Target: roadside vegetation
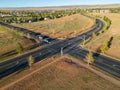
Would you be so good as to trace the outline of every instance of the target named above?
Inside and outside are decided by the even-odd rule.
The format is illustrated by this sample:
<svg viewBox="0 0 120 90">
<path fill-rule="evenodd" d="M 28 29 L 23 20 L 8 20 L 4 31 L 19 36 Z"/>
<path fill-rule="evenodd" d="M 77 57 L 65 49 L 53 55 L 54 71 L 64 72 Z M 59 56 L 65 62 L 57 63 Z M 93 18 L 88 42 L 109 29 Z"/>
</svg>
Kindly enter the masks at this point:
<svg viewBox="0 0 120 90">
<path fill-rule="evenodd" d="M 5 90 L 28 90 L 26 89 L 33 90 L 33 89 L 35 90 L 39 89 L 40 90 L 72 90 L 84 90 L 88 89 L 95 90 L 103 90 L 101 89 L 108 90 L 119 90 L 119 87 L 104 79 L 92 72 L 85 68 L 75 61 L 64 57 L 64 58 L 59 59 L 58 61 L 44 68 L 30 76 L 25 78 L 24 80 L 20 81 L 7 89 Z M 37 66 L 39 66 L 38 68 L 41 66 L 39 65 Z M 56 60 L 55 58 L 54 62 Z"/>
</svg>

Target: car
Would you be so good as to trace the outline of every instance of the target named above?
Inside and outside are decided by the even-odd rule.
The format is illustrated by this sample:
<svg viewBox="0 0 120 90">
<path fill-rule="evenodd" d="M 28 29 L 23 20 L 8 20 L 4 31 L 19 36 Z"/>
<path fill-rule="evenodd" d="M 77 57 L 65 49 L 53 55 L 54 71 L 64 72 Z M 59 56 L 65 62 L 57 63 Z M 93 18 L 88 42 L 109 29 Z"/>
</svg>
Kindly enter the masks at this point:
<svg viewBox="0 0 120 90">
<path fill-rule="evenodd" d="M 42 40 L 47 39 L 45 38 L 50 38 L 47 36 L 39 35 L 39 39 Z"/>
<path fill-rule="evenodd" d="M 34 38 L 39 35 L 40 35 L 40 33 L 30 32 L 29 34 Z"/>
<path fill-rule="evenodd" d="M 51 38 L 46 38 L 45 40 L 44 38 L 44 42 L 50 43 L 54 40 L 56 40 Z"/>
<path fill-rule="evenodd" d="M 43 40 L 43 36 L 41 35 L 37 35 L 40 40 Z"/>
<path fill-rule="evenodd" d="M 50 40 L 50 38 L 45 38 L 43 41 L 47 43 L 51 43 Z"/>
</svg>

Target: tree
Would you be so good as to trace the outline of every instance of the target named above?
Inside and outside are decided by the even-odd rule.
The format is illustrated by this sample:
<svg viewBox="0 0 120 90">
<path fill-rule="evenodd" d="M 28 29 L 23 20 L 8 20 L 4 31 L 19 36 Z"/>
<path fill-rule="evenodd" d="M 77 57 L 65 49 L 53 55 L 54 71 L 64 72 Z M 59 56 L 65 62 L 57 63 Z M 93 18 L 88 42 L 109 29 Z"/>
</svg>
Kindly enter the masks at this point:
<svg viewBox="0 0 120 90">
<path fill-rule="evenodd" d="M 110 27 L 111 23 L 111 20 L 105 16 L 104 15 L 103 20 L 106 22 L 107 26 L 106 24 L 105 30 L 106 30 Z"/>
<path fill-rule="evenodd" d="M 109 43 L 107 42 L 106 41 L 100 49 L 102 53 L 103 51 L 103 53 L 107 51 L 109 47 Z"/>
<path fill-rule="evenodd" d="M 16 48 L 16 52 L 19 53 L 23 52 L 23 48 L 21 44 L 19 43 L 18 43 Z"/>
<path fill-rule="evenodd" d="M 28 59 L 28 64 L 30 68 L 33 64 L 34 62 L 34 59 L 32 55 L 30 55 Z"/>
<path fill-rule="evenodd" d="M 93 32 L 92 35 L 93 38 L 97 37 L 96 36 L 95 32 Z"/>
<path fill-rule="evenodd" d="M 107 30 L 107 26 L 105 25 L 103 28 L 104 32 L 105 31 Z"/>
<path fill-rule="evenodd" d="M 102 30 L 97 33 L 100 35 L 105 31 Z"/>
<path fill-rule="evenodd" d="M 26 35 L 22 32 L 19 32 L 20 37 L 21 36 L 25 36 Z"/>
<path fill-rule="evenodd" d="M 89 51 L 89 52 L 86 56 L 86 58 L 85 58 L 88 64 L 88 65 L 93 63 L 94 62 L 94 58 L 92 53 Z"/>
<path fill-rule="evenodd" d="M 30 40 L 31 36 L 29 32 L 27 35 L 27 39 L 28 37 Z"/>
</svg>

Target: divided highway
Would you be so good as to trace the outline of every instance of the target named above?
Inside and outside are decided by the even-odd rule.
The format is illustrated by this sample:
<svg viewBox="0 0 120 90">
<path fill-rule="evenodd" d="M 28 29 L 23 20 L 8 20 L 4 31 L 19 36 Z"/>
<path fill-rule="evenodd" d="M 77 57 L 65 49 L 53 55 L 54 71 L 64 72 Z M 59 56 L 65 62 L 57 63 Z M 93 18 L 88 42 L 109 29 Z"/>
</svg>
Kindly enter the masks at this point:
<svg viewBox="0 0 120 90">
<path fill-rule="evenodd" d="M 7 61 L 3 62 L 0 63 L 0 78 L 1 78 L 14 72 L 22 69 L 26 67 L 27 65 L 27 61 L 29 56 L 32 55 L 33 55 L 34 58 L 35 56 L 35 62 L 37 62 L 44 59 L 45 58 L 46 58 L 61 52 L 61 48 L 63 49 L 63 53 L 69 53 L 69 54 L 74 56 L 78 58 L 79 56 L 79 59 L 83 59 L 88 52 L 86 51 L 79 52 L 82 50 L 80 49 L 76 46 L 80 44 L 79 43 L 83 41 L 81 38 L 85 36 L 86 38 L 86 39 L 90 37 L 91 37 L 92 32 L 98 33 L 102 28 L 103 28 L 104 24 L 101 20 L 96 19 L 96 24 L 92 29 L 87 32 L 77 36 L 76 37 L 64 40 L 55 42 L 44 46 L 44 48 L 28 53 L 15 58 L 11 59 Z M 96 55 L 94 56 L 96 60 L 95 61 L 94 65 L 112 74 L 118 76 L 116 77 L 120 77 L 119 69 L 120 69 L 118 66 L 120 66 L 120 63 L 116 64 L 117 63 L 113 61 L 115 60 L 110 59 L 110 58 L 99 55 L 101 56 L 99 57 Z M 113 73 L 109 70 L 113 70 L 110 68 L 113 68 L 113 67 L 108 67 L 112 64 L 114 66 L 114 73 Z M 99 62 L 101 62 L 104 61 L 105 63 L 103 66 L 102 63 Z M 110 61 L 105 61 L 108 60 Z M 106 65 L 107 63 L 107 67 Z"/>
</svg>

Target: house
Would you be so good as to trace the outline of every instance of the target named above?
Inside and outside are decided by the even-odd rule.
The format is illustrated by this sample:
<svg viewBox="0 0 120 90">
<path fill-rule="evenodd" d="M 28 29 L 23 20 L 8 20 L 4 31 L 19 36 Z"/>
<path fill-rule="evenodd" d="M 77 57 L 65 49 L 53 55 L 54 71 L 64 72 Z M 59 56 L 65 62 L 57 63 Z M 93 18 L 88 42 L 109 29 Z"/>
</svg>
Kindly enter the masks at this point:
<svg viewBox="0 0 120 90">
<path fill-rule="evenodd" d="M 100 13 L 110 13 L 110 10 L 106 9 L 102 10 L 100 10 Z"/>
</svg>

